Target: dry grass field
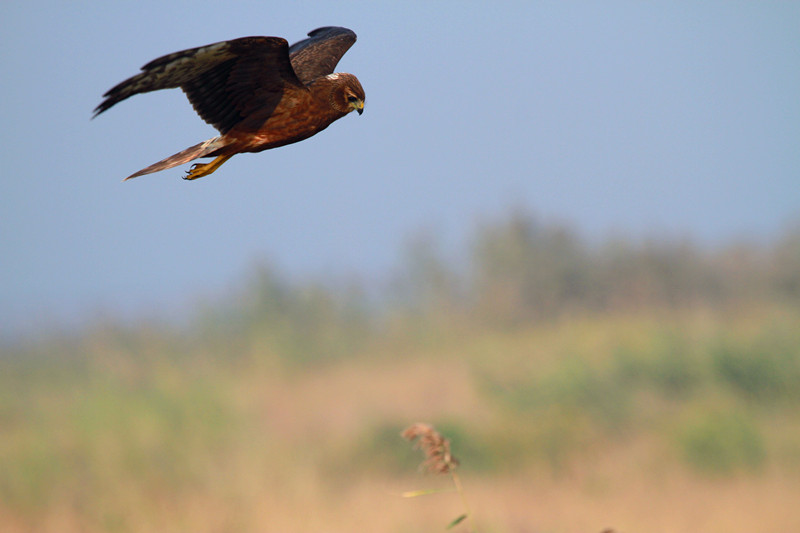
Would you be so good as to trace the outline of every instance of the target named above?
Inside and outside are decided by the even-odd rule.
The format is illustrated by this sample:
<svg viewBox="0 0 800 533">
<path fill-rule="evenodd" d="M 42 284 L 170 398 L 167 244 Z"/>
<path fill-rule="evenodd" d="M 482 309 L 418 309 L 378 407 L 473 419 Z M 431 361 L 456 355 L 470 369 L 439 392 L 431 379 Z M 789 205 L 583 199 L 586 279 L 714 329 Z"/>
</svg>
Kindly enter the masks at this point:
<svg viewBox="0 0 800 533">
<path fill-rule="evenodd" d="M 316 286 L 292 287 L 264 277 L 249 281 L 242 294 L 199 310 L 188 325 L 105 321 L 72 333 L 43 332 L 40 337 L 4 342 L 0 356 L 0 530 L 5 533 L 186 532 L 382 532 L 441 531 L 465 509 L 454 491 L 409 498 L 400 496 L 407 491 L 453 487 L 449 476 L 420 473 L 421 453 L 399 436 L 414 422 L 429 422 L 450 440 L 476 531 L 504 533 L 617 532 L 800 532 L 800 305 L 784 283 L 780 291 L 733 294 L 722 284 L 694 302 L 663 300 L 663 295 L 690 294 L 676 279 L 660 297 L 642 270 L 622 277 L 637 280 L 622 306 L 592 292 L 581 308 L 573 299 L 575 268 L 557 299 L 511 268 L 494 277 L 479 269 L 478 294 L 449 296 L 437 267 L 431 276 L 411 276 L 425 293 L 405 308 L 373 308 Z M 670 273 L 693 271 L 669 255 Z M 552 307 L 538 309 L 519 299 L 526 294 Z M 732 277 L 742 279 L 742 261 L 735 261 Z M 467 531 L 467 520 L 453 529 Z"/>
<path fill-rule="evenodd" d="M 478 530 L 499 532 L 644 531 L 800 531 L 800 412 L 797 389 L 781 392 L 789 398 L 753 399 L 714 374 L 715 345 L 757 346 L 768 330 L 775 347 L 791 355 L 795 373 L 800 365 L 800 313 L 776 310 L 723 318 L 706 313 L 574 319 L 507 333 L 460 330 L 434 341 L 377 337 L 350 358 L 294 366 L 255 340 L 218 353 L 220 346 L 196 344 L 156 331 L 95 330 L 78 339 L 56 341 L 3 357 L 0 453 L 0 529 L 7 532 L 182 531 L 438 531 L 462 511 L 454 492 L 402 499 L 404 491 L 450 486 L 449 479 L 418 472 L 421 456 L 399 437 L 404 427 L 416 421 L 430 421 L 450 438 Z M 662 351 L 677 346 L 691 355 L 670 354 L 687 366 L 651 374 L 635 368 L 668 364 Z"/>
</svg>

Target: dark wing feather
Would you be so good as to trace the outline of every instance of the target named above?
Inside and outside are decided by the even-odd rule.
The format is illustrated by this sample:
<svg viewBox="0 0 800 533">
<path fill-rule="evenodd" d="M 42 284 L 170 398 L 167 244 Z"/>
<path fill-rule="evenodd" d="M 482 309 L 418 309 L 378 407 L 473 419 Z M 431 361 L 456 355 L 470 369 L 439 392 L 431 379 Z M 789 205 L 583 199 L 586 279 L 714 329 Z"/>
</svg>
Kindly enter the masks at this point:
<svg viewBox="0 0 800 533">
<path fill-rule="evenodd" d="M 181 86 L 196 111 L 203 119 L 224 134 L 236 124 L 257 110 L 261 116 L 268 117 L 270 112 L 278 103 L 286 90 L 291 89 L 306 90 L 293 71 L 288 56 L 288 44 L 284 39 L 275 37 L 249 37 L 229 41 L 229 50 L 233 57 L 222 62 Z"/>
<path fill-rule="evenodd" d="M 234 57 L 230 50 L 230 41 L 225 41 L 205 46 L 181 51 L 166 55 L 150 62 L 141 68 L 142 72 L 118 84 L 105 93 L 103 102 L 94 110 L 95 116 L 133 95 L 163 89 L 179 87 L 221 63 Z"/>
<path fill-rule="evenodd" d="M 121 101 L 133 95 L 162 89 L 179 87 L 183 89 L 197 113 L 207 122 L 223 133 L 256 109 L 274 108 L 286 88 L 304 89 L 291 67 L 288 55 L 288 44 L 284 39 L 275 37 L 247 37 L 177 52 L 161 57 L 142 67 L 143 72 L 117 85 L 105 94 L 105 99 L 95 110 L 95 116 Z"/>
<path fill-rule="evenodd" d="M 336 66 L 344 54 L 356 41 L 356 34 L 351 30 L 341 27 L 323 27 L 314 30 L 309 33 L 307 38 L 292 45 L 289 50 L 291 64 L 297 76 L 303 84 L 308 84 L 316 78 L 333 73 Z"/>
</svg>

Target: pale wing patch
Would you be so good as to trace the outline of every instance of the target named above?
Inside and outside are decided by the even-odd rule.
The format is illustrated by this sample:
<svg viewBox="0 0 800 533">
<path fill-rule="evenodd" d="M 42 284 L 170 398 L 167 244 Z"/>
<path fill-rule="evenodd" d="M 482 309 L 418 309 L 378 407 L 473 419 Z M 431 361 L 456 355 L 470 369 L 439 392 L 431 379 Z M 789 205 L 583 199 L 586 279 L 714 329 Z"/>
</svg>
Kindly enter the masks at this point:
<svg viewBox="0 0 800 533">
<path fill-rule="evenodd" d="M 168 85 L 177 86 L 195 78 L 211 67 L 234 56 L 230 53 L 230 45 L 226 42 L 221 42 L 191 50 L 193 53 L 176 53 L 173 57 L 166 56 L 156 64 L 152 63 L 144 67 L 147 80 L 153 85 Z"/>
<path fill-rule="evenodd" d="M 216 65 L 234 56 L 230 50 L 230 42 L 221 42 L 189 50 L 181 51 L 158 58 L 142 67 L 142 72 L 122 82 L 108 91 L 103 95 L 107 98 L 95 109 L 95 116 L 121 101 L 135 94 L 170 88 L 177 88 L 195 78 Z"/>
</svg>

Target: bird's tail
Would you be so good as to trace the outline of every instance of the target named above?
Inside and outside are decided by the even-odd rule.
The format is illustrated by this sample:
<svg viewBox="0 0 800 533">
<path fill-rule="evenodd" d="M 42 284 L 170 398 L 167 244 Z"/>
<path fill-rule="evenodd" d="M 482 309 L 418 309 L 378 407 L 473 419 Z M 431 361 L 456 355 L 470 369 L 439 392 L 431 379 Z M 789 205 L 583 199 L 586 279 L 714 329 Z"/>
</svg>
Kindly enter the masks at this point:
<svg viewBox="0 0 800 533">
<path fill-rule="evenodd" d="M 198 158 L 210 155 L 223 146 L 220 137 L 215 137 L 181 151 L 147 167 L 129 176 L 122 181 L 125 181 L 140 176 L 171 168 L 180 165 Z"/>
</svg>

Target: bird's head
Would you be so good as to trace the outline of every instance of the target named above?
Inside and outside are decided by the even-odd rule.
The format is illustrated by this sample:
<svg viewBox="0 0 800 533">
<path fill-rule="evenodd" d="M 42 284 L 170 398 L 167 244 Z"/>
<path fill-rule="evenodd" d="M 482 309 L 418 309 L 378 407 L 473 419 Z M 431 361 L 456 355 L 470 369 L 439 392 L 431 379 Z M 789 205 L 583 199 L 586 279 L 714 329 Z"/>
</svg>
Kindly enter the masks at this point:
<svg viewBox="0 0 800 533">
<path fill-rule="evenodd" d="M 344 113 L 348 113 L 355 110 L 359 115 L 363 113 L 364 108 L 365 96 L 364 90 L 359 81 L 353 74 L 337 73 L 326 76 L 332 83 L 331 104 L 336 110 Z"/>
</svg>

